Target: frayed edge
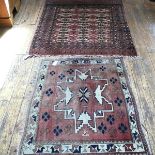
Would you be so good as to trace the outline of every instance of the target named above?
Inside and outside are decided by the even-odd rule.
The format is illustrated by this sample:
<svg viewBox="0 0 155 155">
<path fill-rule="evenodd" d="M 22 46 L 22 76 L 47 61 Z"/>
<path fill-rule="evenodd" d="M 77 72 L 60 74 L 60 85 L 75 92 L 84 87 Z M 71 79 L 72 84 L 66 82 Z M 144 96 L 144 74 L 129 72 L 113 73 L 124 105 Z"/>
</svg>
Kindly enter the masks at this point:
<svg viewBox="0 0 155 155">
<path fill-rule="evenodd" d="M 132 56 L 116 55 L 38 55 L 32 54 L 34 55 L 28 55 L 23 59 L 26 60 L 32 58 L 51 58 L 58 59 L 62 58 L 60 59 L 73 58 L 123 58 L 125 61 L 126 59 L 133 60 L 142 60 L 142 57 L 140 56 Z"/>
</svg>

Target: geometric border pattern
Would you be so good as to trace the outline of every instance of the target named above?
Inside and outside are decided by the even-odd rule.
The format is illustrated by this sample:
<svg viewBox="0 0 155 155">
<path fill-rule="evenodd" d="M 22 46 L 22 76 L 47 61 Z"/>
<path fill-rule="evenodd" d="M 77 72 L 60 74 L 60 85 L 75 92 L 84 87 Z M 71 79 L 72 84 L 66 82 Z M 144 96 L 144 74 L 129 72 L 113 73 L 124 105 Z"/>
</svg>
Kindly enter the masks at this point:
<svg viewBox="0 0 155 155">
<path fill-rule="evenodd" d="M 138 113 L 134 99 L 128 83 L 128 78 L 127 80 L 126 72 L 124 67 L 123 60 L 120 58 L 114 58 L 90 59 L 86 58 L 88 59 L 70 59 L 53 61 L 46 59 L 48 60 L 43 60 L 40 67 L 40 71 L 37 83 L 37 85 L 32 101 L 28 118 L 28 122 L 22 147 L 22 153 L 26 155 L 29 154 L 36 154 L 40 153 L 45 154 L 51 154 L 55 153 L 70 154 L 76 153 L 85 154 L 89 154 L 94 153 L 94 150 L 92 151 L 91 147 L 94 147 L 96 153 L 104 154 L 108 153 L 112 153 L 139 154 L 149 154 L 149 152 L 148 147 L 141 129 L 139 119 Z M 83 144 L 78 143 L 66 144 L 65 142 L 61 143 L 54 143 L 36 144 L 35 141 L 37 130 L 39 108 L 41 103 L 41 96 L 42 92 L 43 91 L 38 88 L 41 86 L 43 87 L 46 79 L 45 79 L 47 72 L 48 66 L 50 63 L 54 65 L 57 64 L 57 65 L 66 64 L 74 64 L 74 62 L 81 64 L 89 63 L 92 64 L 99 64 L 114 63 L 116 67 L 121 84 L 124 96 L 125 96 L 127 110 L 128 114 L 131 133 L 133 138 L 133 142 L 106 142 L 102 141 L 99 143 L 94 142 L 88 143 L 81 143 Z M 80 151 L 75 152 L 74 150 L 75 146 L 75 144 Z M 135 137 L 135 133 L 139 133 L 136 135 Z M 135 116 L 131 118 L 130 116 Z M 137 136 L 139 138 L 134 138 Z M 123 77 L 122 75 L 123 72 Z"/>
</svg>

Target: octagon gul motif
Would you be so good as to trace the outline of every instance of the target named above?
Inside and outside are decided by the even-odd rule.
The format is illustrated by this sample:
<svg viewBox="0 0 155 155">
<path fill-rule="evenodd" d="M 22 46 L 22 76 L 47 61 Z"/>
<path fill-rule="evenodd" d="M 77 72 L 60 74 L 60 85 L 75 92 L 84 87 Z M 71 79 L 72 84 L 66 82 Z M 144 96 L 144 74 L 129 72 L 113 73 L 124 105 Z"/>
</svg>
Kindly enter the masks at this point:
<svg viewBox="0 0 155 155">
<path fill-rule="evenodd" d="M 58 82 L 57 84 L 60 92 L 58 93 L 64 93 L 65 97 L 59 101 L 58 102 L 54 107 L 54 111 L 60 112 L 64 111 L 64 119 L 72 119 L 74 120 L 75 132 L 76 133 L 84 127 L 84 125 L 87 125 L 92 131 L 97 132 L 97 130 L 96 119 L 101 118 L 103 118 L 105 113 L 112 112 L 114 111 L 112 103 L 107 100 L 103 95 L 104 90 L 105 90 L 108 85 L 108 80 L 101 77 L 95 76 L 92 75 L 92 72 L 90 68 L 88 71 L 83 72 L 77 69 L 75 69 L 75 75 L 66 77 L 66 80 L 62 82 Z M 77 114 L 77 110 L 75 106 L 72 106 L 72 101 L 76 100 L 77 99 L 77 104 L 81 107 L 80 113 L 79 110 Z M 90 107 L 92 104 L 96 104 L 101 105 L 95 108 L 93 112 L 93 114 Z M 104 108 L 105 104 L 108 104 L 109 109 Z M 64 82 L 67 87 L 63 88 Z M 73 93 L 72 88 L 73 86 L 75 90 Z M 78 88 L 75 89 L 76 85 Z M 92 91 L 90 93 L 89 89 L 90 90 Z M 79 101 L 77 98 L 79 97 Z"/>
<path fill-rule="evenodd" d="M 87 0 L 89 3 L 86 4 L 85 1 L 80 1 L 84 4 L 78 5 L 66 5 L 53 5 L 53 1 L 49 0 L 48 4 L 45 7 L 37 30 L 32 43 L 30 50 L 30 54 L 49 55 L 64 55 L 74 55 L 77 53 L 81 55 L 118 55 L 135 56 L 137 55 L 131 36 L 129 28 L 125 19 L 124 14 L 122 0 L 102 0 L 102 3 L 98 4 L 94 1 L 94 4 L 89 4 L 91 0 Z"/>
</svg>

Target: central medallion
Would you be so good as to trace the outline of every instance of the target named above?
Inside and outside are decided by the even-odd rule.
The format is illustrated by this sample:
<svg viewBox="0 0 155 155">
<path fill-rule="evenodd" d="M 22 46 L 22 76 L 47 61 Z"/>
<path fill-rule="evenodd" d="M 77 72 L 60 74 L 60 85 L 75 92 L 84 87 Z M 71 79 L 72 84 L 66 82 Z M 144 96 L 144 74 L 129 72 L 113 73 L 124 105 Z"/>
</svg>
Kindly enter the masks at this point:
<svg viewBox="0 0 155 155">
<path fill-rule="evenodd" d="M 102 118 L 103 118 L 105 113 L 112 112 L 113 112 L 114 109 L 112 103 L 108 101 L 104 95 L 104 91 L 108 85 L 108 80 L 101 77 L 95 76 L 92 75 L 92 71 L 91 69 L 84 71 L 76 70 L 76 68 L 73 76 L 66 76 L 64 80 L 57 83 L 58 92 L 63 96 L 54 106 L 54 111 L 59 112 L 64 112 L 64 119 L 70 120 L 74 120 L 75 132 L 76 133 L 77 133 L 81 130 L 85 130 L 85 128 L 89 128 L 87 129 L 94 131 L 92 132 L 97 132 L 97 119 Z"/>
</svg>

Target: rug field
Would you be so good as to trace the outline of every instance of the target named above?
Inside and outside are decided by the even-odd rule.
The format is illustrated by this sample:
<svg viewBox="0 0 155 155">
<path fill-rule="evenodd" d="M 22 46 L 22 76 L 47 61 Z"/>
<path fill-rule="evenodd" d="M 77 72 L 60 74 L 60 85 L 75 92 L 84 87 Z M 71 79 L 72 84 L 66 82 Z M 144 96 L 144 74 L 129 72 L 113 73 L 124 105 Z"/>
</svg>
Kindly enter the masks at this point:
<svg viewBox="0 0 155 155">
<path fill-rule="evenodd" d="M 80 58 L 76 59 L 53 60 L 49 59 L 43 60 L 40 66 L 40 69 L 28 116 L 28 120 L 22 145 L 22 152 L 24 155 L 33 154 L 47 154 L 49 155 L 54 153 L 63 154 L 73 154 L 77 153 L 82 154 L 127 154 L 142 155 L 149 154 L 148 147 L 143 134 L 140 123 L 135 101 L 131 91 L 123 62 L 121 58 L 99 58 L 87 59 L 89 58 L 82 59 Z"/>
<path fill-rule="evenodd" d="M 74 3 L 69 0 L 66 0 L 66 3 L 61 0 L 57 1 L 59 2 L 48 0 L 45 5 L 39 24 L 34 37 L 30 48 L 29 53 L 33 55 L 114 55 L 135 56 L 137 55 L 131 36 L 129 28 L 124 15 L 123 5 L 121 0 L 108 0 L 97 0 L 96 3 L 92 3 L 92 4 L 88 1 L 77 1 L 77 3 Z"/>
</svg>

